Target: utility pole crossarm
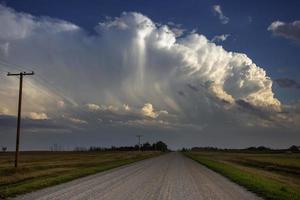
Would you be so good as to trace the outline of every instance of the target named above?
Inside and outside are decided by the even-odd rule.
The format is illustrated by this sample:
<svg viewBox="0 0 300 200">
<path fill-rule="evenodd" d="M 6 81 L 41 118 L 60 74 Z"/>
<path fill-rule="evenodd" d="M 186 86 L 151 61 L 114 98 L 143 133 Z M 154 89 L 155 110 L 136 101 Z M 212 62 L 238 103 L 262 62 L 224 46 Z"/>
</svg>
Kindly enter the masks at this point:
<svg viewBox="0 0 300 200">
<path fill-rule="evenodd" d="M 32 72 L 28 72 L 30 73 L 26 72 L 14 73 L 12 73 L 8 72 L 7 76 L 14 76 L 27 75 L 34 75 L 34 74 L 33 70 Z"/>
</svg>

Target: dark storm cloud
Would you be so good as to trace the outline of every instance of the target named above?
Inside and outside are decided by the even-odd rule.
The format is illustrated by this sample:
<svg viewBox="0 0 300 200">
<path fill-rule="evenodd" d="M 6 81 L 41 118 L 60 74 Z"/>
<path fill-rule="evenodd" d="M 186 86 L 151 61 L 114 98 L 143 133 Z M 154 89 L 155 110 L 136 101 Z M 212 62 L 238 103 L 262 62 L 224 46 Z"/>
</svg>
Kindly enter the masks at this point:
<svg viewBox="0 0 300 200">
<path fill-rule="evenodd" d="M 185 93 L 182 91 L 178 91 L 178 94 L 181 96 L 185 96 Z"/>
<path fill-rule="evenodd" d="M 16 126 L 16 117 L 12 116 L 4 115 L 0 115 L 0 127 L 10 128 Z"/>
<path fill-rule="evenodd" d="M 236 100 L 236 104 L 237 104 L 242 107 L 249 110 L 253 111 L 257 111 L 258 110 L 249 103 L 241 99 L 237 99 L 239 100 Z"/>
<path fill-rule="evenodd" d="M 298 20 L 295 21 L 290 23 L 280 22 L 282 21 L 276 21 L 272 22 L 272 23 L 268 28 L 268 30 L 272 32 L 276 35 L 281 36 L 285 38 L 294 40 L 300 42 L 300 21 Z"/>
<path fill-rule="evenodd" d="M 190 89 L 195 92 L 198 92 L 200 90 L 198 88 L 189 83 L 187 85 L 189 89 Z"/>
<path fill-rule="evenodd" d="M 295 80 L 287 78 L 281 78 L 273 80 L 281 87 L 284 88 L 289 88 L 300 89 L 300 83 L 299 83 Z"/>
<path fill-rule="evenodd" d="M 69 128 L 74 128 L 74 126 L 70 126 L 67 124 L 65 124 L 65 121 L 60 120 L 60 121 L 49 119 L 39 120 L 35 120 L 27 118 L 23 118 L 21 123 L 21 127 L 25 129 L 33 129 L 46 130 L 48 129 L 61 131 L 59 130 L 65 130 Z M 17 119 L 15 116 L 5 115 L 0 115 L 0 127 L 8 129 L 15 129 L 17 124 Z"/>
</svg>

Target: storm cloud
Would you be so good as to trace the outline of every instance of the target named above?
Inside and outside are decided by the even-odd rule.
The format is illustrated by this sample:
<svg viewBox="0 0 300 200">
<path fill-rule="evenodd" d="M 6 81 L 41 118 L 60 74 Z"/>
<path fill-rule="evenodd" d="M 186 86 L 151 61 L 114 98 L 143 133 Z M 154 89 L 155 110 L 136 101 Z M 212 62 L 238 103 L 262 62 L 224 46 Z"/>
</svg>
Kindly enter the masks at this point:
<svg viewBox="0 0 300 200">
<path fill-rule="evenodd" d="M 300 42 L 300 21 L 298 20 L 297 20 L 290 23 L 286 23 L 281 21 L 276 21 L 272 22 L 270 26 L 269 25 L 268 30 L 274 33 L 275 35 L 285 37 L 283 38 L 289 39 Z"/>
<path fill-rule="evenodd" d="M 273 80 L 281 87 L 285 88 L 289 88 L 300 89 L 300 83 L 299 83 L 296 81 L 292 79 L 286 78 L 280 78 Z"/>
<path fill-rule="evenodd" d="M 46 123 L 52 121 L 72 124 L 68 128 L 74 132 L 84 130 L 77 127 L 82 126 L 88 132 L 96 132 L 102 128 L 108 129 L 113 132 L 125 127 L 132 132 L 137 127 L 149 127 L 164 131 L 169 130 L 189 130 L 197 132 L 211 126 L 222 126 L 229 123 L 234 124 L 239 121 L 241 126 L 257 125 L 261 124 L 254 114 L 246 109 L 240 114 L 240 107 L 246 107 L 264 112 L 268 115 L 275 115 L 283 110 L 281 102 L 275 98 L 272 89 L 272 81 L 263 68 L 258 66 L 245 54 L 227 51 L 209 40 L 203 34 L 195 33 L 183 35 L 174 32 L 173 28 L 166 25 L 159 25 L 143 14 L 134 12 L 123 12 L 119 17 L 109 18 L 95 26 L 95 33 L 91 33 L 72 23 L 58 19 L 54 19 L 47 17 L 36 17 L 29 14 L 19 13 L 5 6 L 0 6 L 0 24 L 6 28 L 0 30 L 0 45 L 6 48 L 0 48 L 1 70 L 6 71 L 31 70 L 36 71 L 36 76 L 25 78 L 24 87 L 24 106 L 23 111 L 24 117 L 33 120 L 42 120 Z M 0 80 L 0 91 L 1 95 L 0 112 L 6 115 L 15 115 L 18 86 L 18 79 L 3 76 Z M 276 126 L 276 121 L 266 117 L 267 122 Z M 223 17 L 227 24 L 229 19 Z"/>
</svg>

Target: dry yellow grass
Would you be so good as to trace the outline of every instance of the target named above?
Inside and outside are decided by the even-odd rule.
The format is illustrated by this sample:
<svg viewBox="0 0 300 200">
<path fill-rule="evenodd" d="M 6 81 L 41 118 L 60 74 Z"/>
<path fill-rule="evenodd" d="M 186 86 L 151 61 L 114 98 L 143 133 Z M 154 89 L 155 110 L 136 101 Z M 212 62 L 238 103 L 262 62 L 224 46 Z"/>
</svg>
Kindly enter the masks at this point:
<svg viewBox="0 0 300 200">
<path fill-rule="evenodd" d="M 242 153 L 220 152 L 188 152 L 185 154 L 214 170 L 226 176 L 232 180 L 261 195 L 267 199 L 278 200 L 300 199 L 300 154 L 282 154 Z"/>
<path fill-rule="evenodd" d="M 14 153 L 0 153 L 0 197 L 4 198 L 13 196 L 31 191 L 71 180 L 80 177 L 95 173 L 144 159 L 162 154 L 159 152 L 139 152 L 129 151 L 131 152 L 122 151 L 120 152 L 22 152 L 20 158 L 20 164 L 17 170 L 13 167 Z"/>
</svg>

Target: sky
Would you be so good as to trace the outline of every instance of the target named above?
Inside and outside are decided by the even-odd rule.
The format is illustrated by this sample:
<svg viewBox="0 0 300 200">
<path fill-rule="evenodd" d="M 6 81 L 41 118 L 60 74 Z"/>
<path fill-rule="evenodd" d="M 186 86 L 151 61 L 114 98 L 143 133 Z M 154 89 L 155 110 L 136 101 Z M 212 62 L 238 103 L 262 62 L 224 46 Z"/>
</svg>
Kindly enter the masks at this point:
<svg viewBox="0 0 300 200">
<path fill-rule="evenodd" d="M 7 72 L 34 71 L 35 76 L 24 76 L 21 143 L 21 150 L 42 150 L 57 145 L 69 150 L 77 147 L 135 145 L 138 141 L 136 135 L 143 135 L 142 142 L 163 140 L 173 149 L 196 146 L 213 146 L 227 148 L 242 148 L 262 145 L 274 148 L 283 148 L 300 144 L 300 24 L 299 1 L 239 1 L 235 0 L 223 1 L 119 1 L 73 0 L 58 1 L 48 0 L 1 0 L 0 6 L 0 146 L 7 146 L 10 151 L 14 149 L 15 141 L 18 88 L 18 77 L 6 76 Z"/>
</svg>

